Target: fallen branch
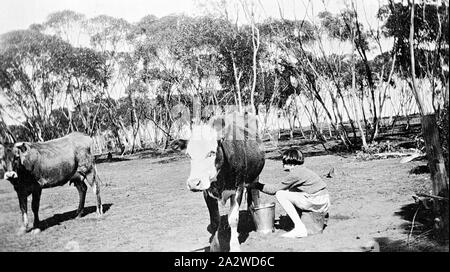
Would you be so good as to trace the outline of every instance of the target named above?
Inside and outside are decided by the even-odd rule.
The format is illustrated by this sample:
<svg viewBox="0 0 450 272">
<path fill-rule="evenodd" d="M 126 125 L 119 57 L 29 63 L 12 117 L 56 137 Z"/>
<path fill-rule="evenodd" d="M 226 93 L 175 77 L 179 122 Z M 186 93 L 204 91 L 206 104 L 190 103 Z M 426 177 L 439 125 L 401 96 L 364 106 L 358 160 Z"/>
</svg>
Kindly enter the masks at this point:
<svg viewBox="0 0 450 272">
<path fill-rule="evenodd" d="M 411 230 L 410 230 L 407 240 L 407 245 L 409 248 L 409 241 L 413 231 L 414 227 L 415 220 L 417 215 L 420 208 L 420 205 L 418 205 L 418 206 L 412 220 Z"/>
<path fill-rule="evenodd" d="M 377 157 L 385 158 L 390 157 L 404 157 L 412 155 L 410 153 L 394 152 L 386 152 L 384 153 L 377 153 L 372 155 L 372 156 Z"/>
<path fill-rule="evenodd" d="M 414 160 L 418 160 L 426 157 L 426 154 L 420 153 L 416 153 L 412 154 L 408 154 L 411 156 L 402 159 L 400 162 L 401 164 L 406 163 Z"/>
<path fill-rule="evenodd" d="M 420 197 L 425 197 L 432 198 L 444 201 L 448 201 L 449 199 L 447 198 L 438 196 L 432 195 L 421 193 L 417 193 L 416 195 Z"/>
</svg>

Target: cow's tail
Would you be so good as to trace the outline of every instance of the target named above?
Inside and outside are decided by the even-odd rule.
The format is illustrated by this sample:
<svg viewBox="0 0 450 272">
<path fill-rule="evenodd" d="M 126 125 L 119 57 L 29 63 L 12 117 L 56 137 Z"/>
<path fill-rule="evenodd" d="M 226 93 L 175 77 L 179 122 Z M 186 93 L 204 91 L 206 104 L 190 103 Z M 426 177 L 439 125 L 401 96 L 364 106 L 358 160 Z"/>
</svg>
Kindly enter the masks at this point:
<svg viewBox="0 0 450 272">
<path fill-rule="evenodd" d="M 103 184 L 102 180 L 99 178 L 96 166 L 96 147 L 94 138 L 91 135 L 91 140 L 89 150 L 91 156 L 92 162 L 93 181 L 93 184 L 98 184 L 98 186 L 100 181 L 100 184 Z"/>
<path fill-rule="evenodd" d="M 103 210 L 102 205 L 100 194 L 100 180 L 97 173 L 97 168 L 95 162 L 93 165 L 93 191 L 96 196 L 97 202 L 97 212 L 100 216 L 101 215 L 103 214 Z"/>
<path fill-rule="evenodd" d="M 93 138 L 90 147 L 90 149 L 92 157 L 92 175 L 93 183 L 92 181 L 93 186 L 93 190 L 97 200 L 97 211 L 98 215 L 102 215 L 103 214 L 103 210 L 102 205 L 100 194 L 100 183 L 101 181 L 98 175 L 97 168 L 96 166 L 94 153 L 95 147 Z"/>
<path fill-rule="evenodd" d="M 100 179 L 95 162 L 93 164 L 93 179 L 94 183 L 97 183 L 99 185 L 104 185 L 102 179 Z"/>
</svg>

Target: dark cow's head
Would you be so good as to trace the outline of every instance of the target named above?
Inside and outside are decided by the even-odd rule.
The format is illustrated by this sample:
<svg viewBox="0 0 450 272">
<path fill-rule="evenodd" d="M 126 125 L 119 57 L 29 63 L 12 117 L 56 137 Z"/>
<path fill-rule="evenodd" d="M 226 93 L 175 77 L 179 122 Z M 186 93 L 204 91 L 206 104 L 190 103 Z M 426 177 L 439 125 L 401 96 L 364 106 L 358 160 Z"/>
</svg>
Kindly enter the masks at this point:
<svg viewBox="0 0 450 272">
<path fill-rule="evenodd" d="M 209 125 L 202 125 L 193 127 L 191 135 L 188 140 L 174 140 L 171 145 L 173 149 L 184 150 L 190 158 L 191 164 L 190 174 L 187 180 L 187 187 L 192 191 L 201 191 L 209 189 L 211 185 L 211 183 L 216 181 L 217 175 L 222 165 L 223 165 L 224 157 L 223 151 L 220 145 L 222 140 L 219 138 L 218 133 L 214 128 Z"/>
<path fill-rule="evenodd" d="M 18 178 L 18 170 L 21 164 L 23 166 L 25 156 L 26 156 L 29 149 L 29 144 L 25 143 L 19 143 L 15 144 L 8 144 L 0 145 L 0 165 L 4 171 L 4 179 L 12 181 Z"/>
</svg>

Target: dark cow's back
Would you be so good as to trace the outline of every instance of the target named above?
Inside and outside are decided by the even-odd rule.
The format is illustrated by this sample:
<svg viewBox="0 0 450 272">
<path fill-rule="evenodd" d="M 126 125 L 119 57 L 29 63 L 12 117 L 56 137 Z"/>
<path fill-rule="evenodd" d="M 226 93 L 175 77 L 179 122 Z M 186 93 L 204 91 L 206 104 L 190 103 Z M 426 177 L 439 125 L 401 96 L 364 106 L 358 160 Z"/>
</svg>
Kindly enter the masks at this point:
<svg viewBox="0 0 450 272">
<path fill-rule="evenodd" d="M 218 175 L 216 184 L 214 185 L 220 192 L 224 190 L 233 190 L 245 183 L 252 183 L 257 179 L 263 168 L 265 163 L 265 156 L 260 135 L 258 131 L 258 121 L 256 117 L 249 115 L 232 114 L 216 118 L 213 123 L 216 130 L 220 130 L 219 133 L 223 139 L 219 145 L 224 154 L 225 163 Z"/>
<path fill-rule="evenodd" d="M 45 142 L 35 143 L 30 143 L 28 149 L 24 154 L 23 163 L 24 169 L 22 170 L 30 173 L 39 184 L 45 188 L 57 186 L 61 185 L 69 181 L 72 176 L 77 172 L 85 175 L 89 174 L 92 169 L 93 161 L 93 157 L 91 153 L 92 139 L 88 136 L 81 133 L 75 132 L 61 138 Z"/>
<path fill-rule="evenodd" d="M 84 134 L 76 132 L 58 139 L 48 141 L 39 143 L 28 143 L 30 142 L 17 143 L 12 146 L 7 146 L 6 154 L 0 154 L 1 163 L 6 165 L 6 179 L 10 181 L 18 195 L 20 208 L 23 221 L 18 233 L 22 234 L 26 233 L 28 224 L 27 205 L 27 199 L 30 194 L 32 195 L 32 210 L 34 214 L 33 228 L 32 233 L 40 233 L 39 206 L 42 190 L 44 188 L 49 188 L 63 185 L 69 182 L 73 183 L 79 193 L 79 203 L 77 211 L 77 217 L 81 217 L 83 213 L 87 188 L 85 181 L 92 187 L 97 199 L 97 212 L 100 216 L 103 212 L 102 209 L 99 184 L 96 178 L 96 169 L 93 155 L 91 151 L 93 142 L 92 138 Z M 91 173 L 91 178 L 89 181 L 87 176 Z"/>
</svg>

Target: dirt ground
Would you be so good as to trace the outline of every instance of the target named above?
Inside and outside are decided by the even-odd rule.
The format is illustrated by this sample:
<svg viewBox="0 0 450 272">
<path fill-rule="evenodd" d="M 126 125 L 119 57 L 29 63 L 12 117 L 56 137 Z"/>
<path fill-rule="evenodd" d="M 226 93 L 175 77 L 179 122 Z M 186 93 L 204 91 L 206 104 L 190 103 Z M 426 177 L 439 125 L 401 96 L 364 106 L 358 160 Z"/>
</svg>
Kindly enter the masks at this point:
<svg viewBox="0 0 450 272">
<path fill-rule="evenodd" d="M 80 219 L 74 219 L 78 198 L 77 189 L 68 185 L 43 191 L 40 210 L 40 215 L 44 228 L 40 234 L 34 235 L 30 233 L 20 236 L 16 235 L 20 220 L 20 215 L 17 197 L 11 184 L 4 180 L 0 180 L 0 251 L 207 251 L 210 234 L 206 230 L 209 220 L 208 212 L 201 193 L 194 193 L 187 190 L 185 183 L 189 170 L 189 160 L 177 154 L 168 157 L 134 159 L 98 164 L 98 170 L 102 183 L 101 192 L 105 214 L 100 218 L 95 214 L 95 196 L 89 189 L 86 201 L 86 215 Z M 241 251 L 365 251 L 375 241 L 379 244 L 381 251 L 448 251 L 448 245 L 439 246 L 429 240 L 424 221 L 426 211 L 419 211 L 415 219 L 414 231 L 407 244 L 413 218 L 417 207 L 412 197 L 417 192 L 428 192 L 431 187 L 430 174 L 408 175 L 410 169 L 425 162 L 412 162 L 400 165 L 400 158 L 368 161 L 359 161 L 353 156 L 324 155 L 306 158 L 306 166 L 324 176 L 334 167 L 333 178 L 324 178 L 328 185 L 332 204 L 328 225 L 322 234 L 300 239 L 291 239 L 279 237 L 287 230 L 277 225 L 275 232 L 264 235 L 255 232 L 246 210 L 245 200 L 241 206 L 242 214 L 239 224 Z M 269 155 L 261 177 L 262 182 L 274 183 L 284 176 L 280 161 Z M 277 221 L 286 214 L 277 203 L 275 217 Z M 262 194 L 262 202 L 276 202 L 274 197 Z M 220 209 L 222 215 L 227 214 L 228 204 Z M 31 210 L 29 214 L 32 223 Z"/>
</svg>

